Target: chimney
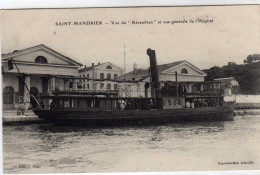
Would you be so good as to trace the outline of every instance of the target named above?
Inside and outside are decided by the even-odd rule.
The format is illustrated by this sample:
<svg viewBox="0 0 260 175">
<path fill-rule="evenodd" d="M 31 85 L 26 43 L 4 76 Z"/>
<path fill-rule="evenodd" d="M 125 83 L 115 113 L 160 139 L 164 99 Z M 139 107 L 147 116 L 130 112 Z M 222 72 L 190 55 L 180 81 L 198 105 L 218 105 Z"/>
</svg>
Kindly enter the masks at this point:
<svg viewBox="0 0 260 175">
<path fill-rule="evenodd" d="M 100 65 L 100 62 L 98 62 L 98 65 Z"/>
<path fill-rule="evenodd" d="M 87 66 L 85 64 L 85 70 Z"/>
<path fill-rule="evenodd" d="M 159 81 L 159 76 L 158 72 L 157 63 L 155 52 L 155 50 L 147 49 L 147 55 L 149 56 L 150 60 L 150 64 L 151 80 L 151 96 L 154 97 L 160 97 L 160 94 L 159 90 L 160 86 Z"/>
<path fill-rule="evenodd" d="M 94 67 L 94 63 L 92 63 L 92 67 Z"/>
<path fill-rule="evenodd" d="M 136 73 L 137 71 L 137 64 L 135 62 L 133 65 L 133 72 Z"/>
</svg>

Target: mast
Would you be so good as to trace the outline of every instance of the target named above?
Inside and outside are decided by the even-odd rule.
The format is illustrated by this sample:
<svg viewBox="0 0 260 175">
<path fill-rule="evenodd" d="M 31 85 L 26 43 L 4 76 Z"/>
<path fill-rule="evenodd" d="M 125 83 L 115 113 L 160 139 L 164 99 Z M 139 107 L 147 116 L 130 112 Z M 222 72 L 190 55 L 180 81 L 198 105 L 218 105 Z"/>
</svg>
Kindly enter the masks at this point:
<svg viewBox="0 0 260 175">
<path fill-rule="evenodd" d="M 177 71 L 175 71 L 175 75 L 176 83 L 176 96 L 178 99 L 178 76 Z"/>
</svg>

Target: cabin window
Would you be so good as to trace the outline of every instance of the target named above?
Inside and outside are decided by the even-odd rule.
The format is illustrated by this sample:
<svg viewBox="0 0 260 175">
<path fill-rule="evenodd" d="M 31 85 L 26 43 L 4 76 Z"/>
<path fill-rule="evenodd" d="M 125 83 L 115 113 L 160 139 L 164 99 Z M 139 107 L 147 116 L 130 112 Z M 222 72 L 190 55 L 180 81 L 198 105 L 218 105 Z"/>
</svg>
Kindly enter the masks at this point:
<svg viewBox="0 0 260 175">
<path fill-rule="evenodd" d="M 107 79 L 110 80 L 111 78 L 111 74 L 109 72 L 107 75 Z"/>
<path fill-rule="evenodd" d="M 100 89 L 103 89 L 104 88 L 104 84 L 102 82 L 100 85 Z"/>
<path fill-rule="evenodd" d="M 69 88 L 73 88 L 73 82 L 69 82 Z"/>
<path fill-rule="evenodd" d="M 188 74 L 188 73 L 187 69 L 183 68 L 181 71 L 181 74 Z"/>
<path fill-rule="evenodd" d="M 107 69 L 112 69 L 112 67 L 110 65 L 105 68 Z"/>
<path fill-rule="evenodd" d="M 3 97 L 3 103 L 6 104 L 13 104 L 14 98 L 14 91 L 13 87 L 9 86 L 8 86 L 4 88 Z"/>
<path fill-rule="evenodd" d="M 69 107 L 69 101 L 68 100 L 64 100 L 64 107 Z"/>
<path fill-rule="evenodd" d="M 104 73 L 101 73 L 100 75 L 100 79 L 104 79 Z"/>
<path fill-rule="evenodd" d="M 37 58 L 36 56 L 35 63 L 48 63 L 47 59 L 46 58 L 42 56 L 38 56 Z"/>
<path fill-rule="evenodd" d="M 117 90 L 118 89 L 118 85 L 116 84 L 114 84 L 114 90 Z"/>
<path fill-rule="evenodd" d="M 116 74 L 114 74 L 114 79 L 117 79 L 118 75 Z"/>
<path fill-rule="evenodd" d="M 109 82 L 107 85 L 107 90 L 111 90 L 111 84 Z"/>
<path fill-rule="evenodd" d="M 168 100 L 169 106 L 173 105 L 172 104 L 172 103 L 171 99 Z"/>
</svg>

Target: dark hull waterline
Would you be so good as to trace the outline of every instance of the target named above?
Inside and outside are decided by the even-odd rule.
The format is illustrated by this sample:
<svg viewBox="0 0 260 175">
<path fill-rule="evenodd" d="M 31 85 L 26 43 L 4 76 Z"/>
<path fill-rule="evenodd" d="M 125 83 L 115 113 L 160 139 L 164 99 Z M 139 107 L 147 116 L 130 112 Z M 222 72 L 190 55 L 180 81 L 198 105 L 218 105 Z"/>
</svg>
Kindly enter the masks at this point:
<svg viewBox="0 0 260 175">
<path fill-rule="evenodd" d="M 121 110 L 107 111 L 101 110 L 89 111 L 67 110 L 34 110 L 35 114 L 46 121 L 61 125 L 99 126 L 116 125 L 142 124 L 162 123 L 179 122 L 209 121 L 222 121 L 233 120 L 234 112 L 233 107 L 229 106 L 220 106 L 218 107 L 191 108 L 175 109 L 170 109 L 148 110 Z"/>
</svg>

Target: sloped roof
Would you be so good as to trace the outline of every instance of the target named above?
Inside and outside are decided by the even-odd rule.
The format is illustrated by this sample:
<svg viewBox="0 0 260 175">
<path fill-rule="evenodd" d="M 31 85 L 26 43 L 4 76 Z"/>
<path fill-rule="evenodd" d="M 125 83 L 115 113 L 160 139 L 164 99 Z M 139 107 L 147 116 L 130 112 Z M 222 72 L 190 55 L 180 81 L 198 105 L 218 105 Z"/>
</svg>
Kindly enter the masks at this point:
<svg viewBox="0 0 260 175">
<path fill-rule="evenodd" d="M 112 66 L 119 68 L 117 69 L 123 70 L 123 69 L 116 65 L 110 62 L 107 62 L 99 64 L 92 66 L 86 67 L 79 69 L 79 73 L 80 72 L 91 70 L 97 67 L 107 64 L 114 65 Z"/>
<path fill-rule="evenodd" d="M 149 76 L 149 68 L 147 69 L 138 69 L 134 71 L 127 73 L 126 74 L 119 77 L 117 78 L 120 79 L 124 79 L 128 80 L 126 79 L 137 78 L 135 79 L 143 78 Z M 158 73 L 162 73 L 161 72 L 170 68 L 178 65 L 186 61 L 184 60 L 180 61 L 179 61 L 171 63 L 159 65 L 157 66 L 158 68 Z"/>
<path fill-rule="evenodd" d="M 81 72 L 91 70 L 95 68 L 96 67 L 101 66 L 99 65 L 103 65 L 106 63 L 102 63 L 100 64 L 99 64 L 92 66 L 81 68 L 77 71 Z"/>
<path fill-rule="evenodd" d="M 78 66 L 83 66 L 82 64 L 68 57 L 63 55 L 56 51 L 48 47 L 43 44 L 39 44 L 41 45 L 38 45 L 24 49 L 20 50 L 16 50 L 11 53 L 6 54 L 2 54 L 2 58 L 3 60 L 18 55 L 31 51 L 42 48 L 50 51 L 64 59 L 77 65 Z"/>
</svg>

